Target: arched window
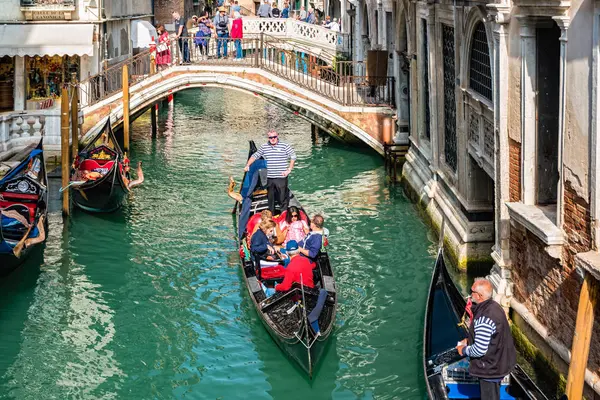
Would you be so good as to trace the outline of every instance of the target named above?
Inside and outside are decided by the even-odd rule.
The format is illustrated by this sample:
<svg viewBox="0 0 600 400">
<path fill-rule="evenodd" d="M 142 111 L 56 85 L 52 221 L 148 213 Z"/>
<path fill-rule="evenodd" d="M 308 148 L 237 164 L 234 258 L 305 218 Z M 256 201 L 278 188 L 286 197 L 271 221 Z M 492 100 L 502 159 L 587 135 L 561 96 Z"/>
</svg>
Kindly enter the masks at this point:
<svg viewBox="0 0 600 400">
<path fill-rule="evenodd" d="M 470 88 L 487 99 L 493 102 L 493 95 L 491 69 L 490 63 L 489 48 L 484 23 L 480 22 L 475 27 L 471 45 L 470 62 Z"/>
</svg>

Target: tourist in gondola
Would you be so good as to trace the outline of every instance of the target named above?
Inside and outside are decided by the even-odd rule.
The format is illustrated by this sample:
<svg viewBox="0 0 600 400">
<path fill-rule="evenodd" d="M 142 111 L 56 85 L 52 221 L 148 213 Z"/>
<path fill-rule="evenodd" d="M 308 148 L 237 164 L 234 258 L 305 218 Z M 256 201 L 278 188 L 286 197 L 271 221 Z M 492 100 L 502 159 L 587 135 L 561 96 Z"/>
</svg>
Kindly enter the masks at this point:
<svg viewBox="0 0 600 400">
<path fill-rule="evenodd" d="M 276 223 L 272 220 L 266 220 L 260 222 L 258 230 L 252 236 L 250 248 L 255 261 L 256 265 L 260 265 L 260 260 L 266 258 L 275 254 L 275 250 L 271 242 L 270 238 L 272 238 Z"/>
<path fill-rule="evenodd" d="M 285 237 L 283 244 L 287 244 L 291 240 L 298 242 L 304 239 L 310 230 L 308 225 L 301 217 L 300 212 L 297 207 L 291 205 L 288 209 L 284 219 L 279 223 L 279 229 L 284 233 Z"/>
<path fill-rule="evenodd" d="M 470 359 L 469 374 L 479 379 L 481 398 L 487 400 L 495 400 L 500 398 L 500 384 L 503 378 L 511 372 L 516 364 L 516 352 L 509 324 L 504 311 L 500 305 L 492 299 L 493 287 L 488 279 L 476 279 L 471 288 L 471 300 L 476 304 L 472 307 L 473 315 L 469 330 L 470 340 L 465 339 L 458 344 L 457 349 L 460 355 L 467 355 Z"/>
<path fill-rule="evenodd" d="M 288 144 L 280 141 L 278 133 L 271 129 L 267 134 L 268 139 L 268 143 L 263 144 L 249 159 L 244 169 L 247 172 L 253 162 L 262 157 L 267 161 L 267 175 L 268 207 L 275 215 L 275 198 L 280 206 L 280 210 L 286 210 L 288 206 L 288 177 L 293 169 L 296 158 L 296 154 L 293 148 Z"/>
<path fill-rule="evenodd" d="M 313 266 L 314 266 L 308 258 L 304 257 L 297 257 L 300 253 L 300 249 L 297 242 L 295 240 L 291 240 L 287 243 L 286 252 L 290 260 L 285 271 L 285 274 L 282 283 L 275 286 L 275 291 L 282 292 L 290 290 L 294 282 L 303 284 L 305 286 L 312 288 L 314 287 L 313 276 Z"/>
<path fill-rule="evenodd" d="M 318 254 L 322 247 L 324 231 L 323 227 L 324 223 L 324 218 L 319 214 L 315 214 L 312 218 L 310 226 L 311 230 L 308 234 L 305 239 L 298 243 L 300 247 L 299 249 L 300 253 L 309 259 L 314 262 Z"/>
</svg>

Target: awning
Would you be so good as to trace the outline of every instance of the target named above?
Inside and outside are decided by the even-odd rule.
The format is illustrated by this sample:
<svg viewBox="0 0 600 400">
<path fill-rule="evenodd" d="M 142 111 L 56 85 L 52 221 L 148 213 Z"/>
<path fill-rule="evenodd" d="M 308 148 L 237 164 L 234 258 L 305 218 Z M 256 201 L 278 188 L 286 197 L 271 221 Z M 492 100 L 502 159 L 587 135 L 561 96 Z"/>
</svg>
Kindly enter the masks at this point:
<svg viewBox="0 0 600 400">
<path fill-rule="evenodd" d="M 155 28 L 150 22 L 142 20 L 135 20 L 131 22 L 131 34 L 132 48 L 149 48 L 151 43 L 153 45 L 158 38 L 157 32 Z"/>
<path fill-rule="evenodd" d="M 0 25 L 0 56 L 9 56 L 80 55 L 93 56 L 93 40 L 94 24 L 12 24 L 10 25 Z"/>
</svg>

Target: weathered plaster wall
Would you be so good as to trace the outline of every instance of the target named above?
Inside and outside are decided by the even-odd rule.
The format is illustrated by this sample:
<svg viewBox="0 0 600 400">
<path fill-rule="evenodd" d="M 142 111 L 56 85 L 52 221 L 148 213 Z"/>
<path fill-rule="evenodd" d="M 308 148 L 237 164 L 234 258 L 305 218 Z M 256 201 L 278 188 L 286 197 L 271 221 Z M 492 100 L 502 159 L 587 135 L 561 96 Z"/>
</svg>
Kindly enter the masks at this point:
<svg viewBox="0 0 600 400">
<path fill-rule="evenodd" d="M 573 189 L 578 196 L 589 200 L 588 177 L 589 162 L 590 106 L 592 95 L 591 72 L 593 17 L 593 1 L 571 1 L 570 15 L 572 19 L 568 31 L 566 110 L 565 125 L 564 156 L 563 156 L 565 180 L 570 182 Z"/>
</svg>

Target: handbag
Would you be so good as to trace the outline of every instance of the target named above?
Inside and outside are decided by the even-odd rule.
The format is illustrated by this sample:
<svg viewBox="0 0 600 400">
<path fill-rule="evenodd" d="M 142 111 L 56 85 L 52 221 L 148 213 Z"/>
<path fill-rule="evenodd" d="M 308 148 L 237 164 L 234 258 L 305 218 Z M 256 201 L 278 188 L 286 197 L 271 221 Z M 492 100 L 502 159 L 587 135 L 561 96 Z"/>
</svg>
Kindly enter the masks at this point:
<svg viewBox="0 0 600 400">
<path fill-rule="evenodd" d="M 165 43 L 159 43 L 156 48 L 157 52 L 161 53 L 168 50 L 168 45 Z"/>
</svg>

